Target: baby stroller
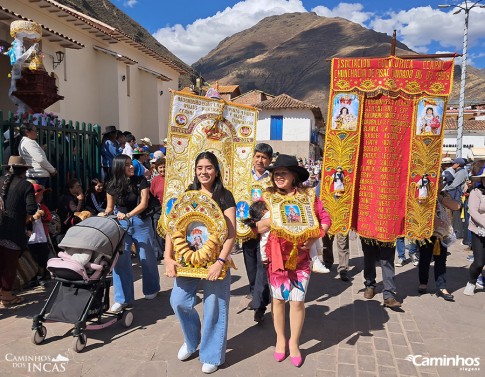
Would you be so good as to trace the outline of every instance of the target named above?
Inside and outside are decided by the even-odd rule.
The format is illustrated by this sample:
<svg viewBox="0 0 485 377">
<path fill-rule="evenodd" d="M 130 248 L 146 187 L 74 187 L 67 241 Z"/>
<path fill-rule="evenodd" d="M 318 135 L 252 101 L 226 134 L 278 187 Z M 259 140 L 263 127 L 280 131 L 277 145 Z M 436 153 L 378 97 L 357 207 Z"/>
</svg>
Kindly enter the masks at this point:
<svg viewBox="0 0 485 377">
<path fill-rule="evenodd" d="M 66 233 L 59 246 L 63 251 L 58 253 L 59 258 L 53 258 L 48 261 L 47 268 L 56 282 L 55 286 L 40 314 L 34 316 L 33 320 L 31 341 L 37 345 L 43 342 L 46 337 L 47 331 L 43 323 L 51 321 L 70 323 L 74 324 L 72 349 L 76 352 L 81 352 L 85 347 L 88 340 L 84 330 L 98 330 L 109 326 L 121 320 L 125 327 L 131 326 L 133 319 L 133 312 L 124 310 L 118 313 L 109 313 L 109 291 L 112 281 L 111 273 L 122 250 L 123 239 L 126 231 L 114 217 L 90 217 L 70 228 Z"/>
</svg>

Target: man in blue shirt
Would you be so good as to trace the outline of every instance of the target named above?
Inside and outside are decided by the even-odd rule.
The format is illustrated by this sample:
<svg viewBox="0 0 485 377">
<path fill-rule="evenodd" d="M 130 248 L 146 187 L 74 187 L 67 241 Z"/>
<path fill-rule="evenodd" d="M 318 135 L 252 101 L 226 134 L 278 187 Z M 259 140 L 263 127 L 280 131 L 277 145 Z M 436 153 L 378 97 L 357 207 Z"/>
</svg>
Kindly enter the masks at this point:
<svg viewBox="0 0 485 377">
<path fill-rule="evenodd" d="M 144 176 L 147 169 L 145 168 L 144 164 L 147 159 L 149 155 L 149 152 L 147 152 L 143 149 L 144 148 L 138 147 L 134 149 L 132 159 L 132 163 L 134 167 L 134 175 L 137 176 Z"/>
</svg>

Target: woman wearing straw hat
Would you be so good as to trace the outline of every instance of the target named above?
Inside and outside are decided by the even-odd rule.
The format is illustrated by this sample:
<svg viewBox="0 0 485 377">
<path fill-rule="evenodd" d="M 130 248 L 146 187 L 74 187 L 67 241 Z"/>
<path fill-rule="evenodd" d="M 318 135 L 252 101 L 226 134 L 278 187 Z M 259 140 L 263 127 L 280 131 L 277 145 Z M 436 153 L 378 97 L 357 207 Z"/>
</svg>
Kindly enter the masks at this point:
<svg viewBox="0 0 485 377">
<path fill-rule="evenodd" d="M 26 171 L 33 167 L 25 163 L 22 157 L 18 156 L 10 156 L 8 164 L 2 166 L 10 168 L 6 174 L 0 177 L 0 195 L 4 205 L 4 211 L 0 218 L 0 307 L 6 307 L 20 304 L 23 300 L 19 297 L 12 294 L 12 286 L 15 279 L 18 262 L 21 252 L 27 248 L 26 223 L 26 219 L 32 222 L 32 216 L 37 212 L 37 206 L 34 195 L 34 189 L 31 183 L 26 180 Z"/>
<path fill-rule="evenodd" d="M 287 344 L 289 347 L 290 362 L 298 368 L 303 362 L 299 347 L 300 336 L 304 321 L 305 313 L 304 301 L 310 276 L 310 248 L 319 238 L 324 236 L 331 224 L 330 218 L 323 208 L 321 201 L 316 197 L 313 189 L 304 187 L 303 183 L 309 178 L 309 172 L 298 164 L 297 157 L 280 154 L 273 165 L 267 168 L 272 174 L 272 187 L 268 188 L 263 196 L 267 206 L 271 213 L 271 219 L 261 220 L 258 224 L 258 231 L 270 231 L 265 250 L 268 259 L 268 275 L 271 288 L 274 326 L 277 336 L 274 357 L 276 361 L 281 362 L 287 357 Z M 285 301 L 290 301 L 290 322 L 291 336 L 288 342 L 285 336 Z M 287 217 L 292 214 L 290 222 Z"/>
<path fill-rule="evenodd" d="M 472 176 L 471 180 L 478 183 L 479 185 L 471 191 L 468 199 L 469 225 L 468 229 L 472 232 L 472 236 L 471 240 L 474 259 L 469 268 L 469 279 L 463 293 L 469 296 L 473 296 L 475 292 L 476 284 L 478 278 L 482 272 L 485 262 L 485 171 L 481 174 L 476 176 Z"/>
</svg>

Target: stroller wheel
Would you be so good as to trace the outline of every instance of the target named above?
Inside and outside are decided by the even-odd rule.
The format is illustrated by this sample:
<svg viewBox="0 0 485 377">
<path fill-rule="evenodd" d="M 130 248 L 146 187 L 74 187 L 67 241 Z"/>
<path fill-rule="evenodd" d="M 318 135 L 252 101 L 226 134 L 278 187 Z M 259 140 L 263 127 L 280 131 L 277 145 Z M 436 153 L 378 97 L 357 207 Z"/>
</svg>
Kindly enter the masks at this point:
<svg viewBox="0 0 485 377">
<path fill-rule="evenodd" d="M 87 343 L 87 338 L 86 334 L 83 333 L 73 339 L 72 346 L 73 351 L 74 351 L 77 353 L 81 352 L 85 347 Z"/>
<path fill-rule="evenodd" d="M 31 338 L 32 343 L 36 345 L 38 345 L 42 343 L 45 339 L 46 338 L 47 330 L 45 326 L 41 326 L 41 327 L 36 329 L 32 331 Z"/>
<path fill-rule="evenodd" d="M 124 312 L 121 319 L 122 323 L 122 325 L 126 328 L 130 327 L 132 324 L 134 317 L 133 313 L 130 311 L 124 311 Z"/>
</svg>

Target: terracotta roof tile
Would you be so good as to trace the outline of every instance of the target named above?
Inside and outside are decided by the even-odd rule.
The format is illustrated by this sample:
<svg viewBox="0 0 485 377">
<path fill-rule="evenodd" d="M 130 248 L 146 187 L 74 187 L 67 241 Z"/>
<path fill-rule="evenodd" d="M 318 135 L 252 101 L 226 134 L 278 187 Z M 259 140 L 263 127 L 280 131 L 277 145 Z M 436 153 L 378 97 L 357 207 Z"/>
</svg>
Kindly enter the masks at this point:
<svg viewBox="0 0 485 377">
<path fill-rule="evenodd" d="M 464 130 L 475 131 L 485 131 L 485 120 L 464 120 Z M 445 130 L 457 130 L 458 126 L 458 123 L 456 119 L 452 118 L 446 118 L 446 121 Z"/>
<path fill-rule="evenodd" d="M 296 99 L 286 94 L 282 94 L 274 98 L 261 102 L 254 106 L 260 109 L 310 109 L 312 110 L 318 108 L 318 107 L 309 103 L 303 102 Z"/>
<path fill-rule="evenodd" d="M 239 89 L 239 85 L 219 85 L 217 90 L 220 94 L 227 93 L 232 93 L 237 90 Z"/>
<path fill-rule="evenodd" d="M 60 43 L 63 47 L 67 48 L 78 49 L 85 47 L 85 45 L 75 40 L 44 25 L 39 23 L 43 30 L 43 38 L 47 34 L 46 38 L 50 40 L 54 35 L 65 40 Z M 0 6 L 0 12 L 7 14 L 15 18 L 27 21 L 33 21 L 27 18 L 8 9 Z"/>
</svg>

